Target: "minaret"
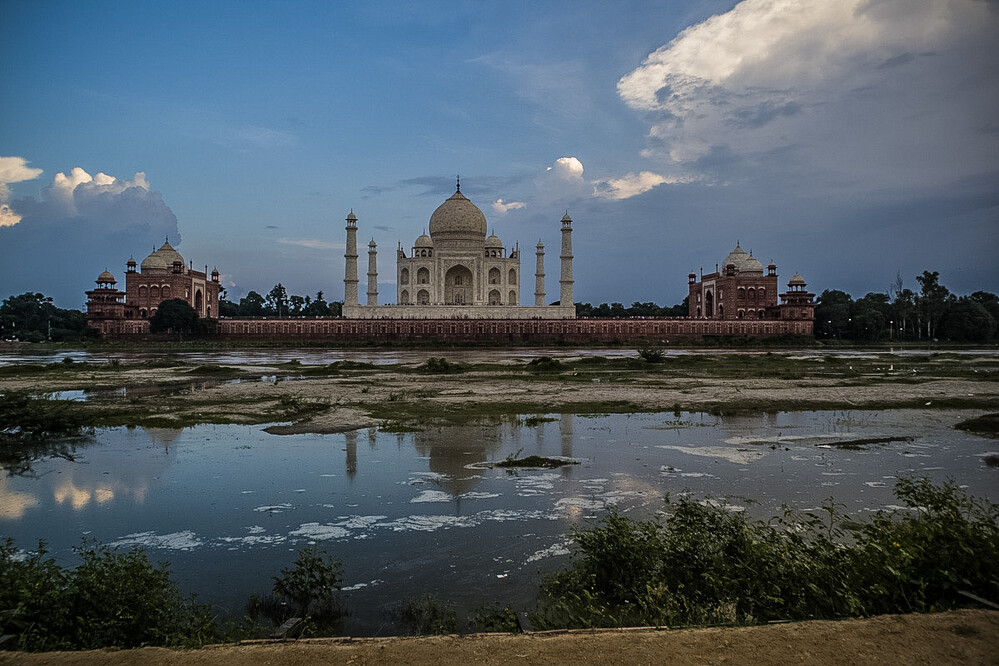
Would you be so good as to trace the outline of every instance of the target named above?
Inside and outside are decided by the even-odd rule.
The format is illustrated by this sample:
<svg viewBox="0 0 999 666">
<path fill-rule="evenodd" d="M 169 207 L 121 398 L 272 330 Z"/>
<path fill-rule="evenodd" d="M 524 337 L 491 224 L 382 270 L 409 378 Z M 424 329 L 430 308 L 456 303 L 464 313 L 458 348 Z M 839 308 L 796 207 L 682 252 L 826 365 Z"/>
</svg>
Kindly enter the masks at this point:
<svg viewBox="0 0 999 666">
<path fill-rule="evenodd" d="M 358 307 L 358 283 L 357 262 L 358 258 L 356 237 L 357 231 L 357 219 L 352 209 L 346 219 L 347 238 L 345 255 L 344 302 L 344 307 Z"/>
<path fill-rule="evenodd" d="M 573 291 L 572 258 L 573 260 L 571 235 L 572 231 L 572 221 L 567 210 L 562 219 L 562 231 L 560 285 L 560 308 L 574 308 Z"/>
<path fill-rule="evenodd" d="M 537 260 L 536 267 L 535 307 L 541 307 L 545 305 L 545 284 L 544 261 L 544 246 L 540 239 L 536 247 Z"/>
<path fill-rule="evenodd" d="M 367 306 L 378 306 L 377 274 L 376 259 L 377 246 L 373 238 L 369 244 L 368 256 L 367 289 Z"/>
</svg>

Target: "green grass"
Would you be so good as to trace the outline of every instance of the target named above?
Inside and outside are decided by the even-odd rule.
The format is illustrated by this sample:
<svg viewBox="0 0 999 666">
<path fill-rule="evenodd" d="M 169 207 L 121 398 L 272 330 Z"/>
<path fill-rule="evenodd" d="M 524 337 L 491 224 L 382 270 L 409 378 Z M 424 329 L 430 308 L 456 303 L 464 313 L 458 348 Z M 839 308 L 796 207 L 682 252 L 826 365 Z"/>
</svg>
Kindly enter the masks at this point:
<svg viewBox="0 0 999 666">
<path fill-rule="evenodd" d="M 993 437 L 999 437 L 999 413 L 991 413 L 963 421 L 957 424 L 956 428 L 977 434 Z"/>
</svg>

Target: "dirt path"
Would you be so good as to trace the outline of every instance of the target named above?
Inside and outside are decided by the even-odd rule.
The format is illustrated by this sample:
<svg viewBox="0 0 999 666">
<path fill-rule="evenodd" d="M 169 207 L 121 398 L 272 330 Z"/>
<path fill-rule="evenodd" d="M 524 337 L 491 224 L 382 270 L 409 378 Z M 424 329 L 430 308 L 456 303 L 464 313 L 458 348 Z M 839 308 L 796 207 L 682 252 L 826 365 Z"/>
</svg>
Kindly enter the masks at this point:
<svg viewBox="0 0 999 666">
<path fill-rule="evenodd" d="M 129 664 L 226 666 L 231 665 L 277 664 L 292 665 L 318 663 L 362 665 L 367 664 L 434 664 L 461 666 L 467 664 L 788 664 L 805 663 L 815 666 L 830 664 L 999 664 L 999 612 L 967 610 L 927 615 L 885 616 L 863 620 L 805 622 L 761 627 L 696 629 L 669 631 L 641 630 L 535 635 L 481 635 L 477 636 L 346 640 L 322 639 L 284 643 L 210 647 L 195 651 L 154 648 L 125 651 L 102 651 L 31 654 L 0 653 L 0 664 L 79 666 Z"/>
</svg>

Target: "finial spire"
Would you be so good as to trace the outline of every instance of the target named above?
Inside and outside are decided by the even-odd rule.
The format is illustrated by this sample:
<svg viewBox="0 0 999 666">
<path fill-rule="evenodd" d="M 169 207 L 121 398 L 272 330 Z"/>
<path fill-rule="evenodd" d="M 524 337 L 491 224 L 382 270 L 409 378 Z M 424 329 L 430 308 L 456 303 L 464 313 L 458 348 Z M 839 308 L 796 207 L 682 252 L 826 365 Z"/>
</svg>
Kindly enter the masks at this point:
<svg viewBox="0 0 999 666">
<path fill-rule="evenodd" d="M 456 178 L 457 181 L 456 186 L 456 191 L 459 192 L 460 192 L 460 175 L 457 175 Z"/>
</svg>

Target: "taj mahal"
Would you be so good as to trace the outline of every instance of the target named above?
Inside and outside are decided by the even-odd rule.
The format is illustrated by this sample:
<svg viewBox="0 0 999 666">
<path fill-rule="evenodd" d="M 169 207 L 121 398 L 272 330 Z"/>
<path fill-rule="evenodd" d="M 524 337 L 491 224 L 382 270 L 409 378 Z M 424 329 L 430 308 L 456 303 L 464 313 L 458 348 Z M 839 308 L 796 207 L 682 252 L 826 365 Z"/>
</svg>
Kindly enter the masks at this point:
<svg viewBox="0 0 999 666">
<path fill-rule="evenodd" d="M 573 221 L 567 211 L 560 221 L 559 294 L 555 304 L 546 305 L 545 245 L 539 240 L 535 248 L 534 305 L 521 304 L 523 277 L 520 244 L 507 245 L 494 233 L 488 235 L 487 217 L 461 192 L 459 179 L 454 193 L 434 210 L 426 230 L 407 251 L 400 242 L 395 251 L 395 304 L 379 304 L 377 246 L 373 239 L 368 245 L 366 303 L 359 302 L 359 220 L 352 210 L 346 217 L 343 314 L 339 317 L 219 317 L 220 271 L 197 271 L 167 242 L 143 260 L 139 272 L 134 258 L 127 261 L 126 292 L 119 291 L 114 275 L 105 270 L 97 279 L 97 288 L 86 292 L 88 324 L 104 338 L 143 338 L 150 335 L 150 320 L 163 300 L 180 297 L 203 319 L 213 320 L 214 337 L 225 340 L 300 340 L 352 344 L 379 343 L 576 343 L 656 343 L 709 337 L 764 337 L 813 334 L 815 298 L 799 274 L 791 278 L 786 292 L 779 293 L 776 265 L 771 261 L 766 267 L 738 244 L 711 273 L 688 273 L 688 317 L 638 318 L 577 318 L 573 290 Z"/>
<path fill-rule="evenodd" d="M 400 244 L 396 251 L 396 305 L 378 305 L 377 246 L 373 239 L 368 246 L 368 259 L 366 305 L 359 304 L 358 253 L 357 237 L 358 220 L 353 211 L 347 216 L 343 316 L 353 319 L 448 319 L 457 318 L 480 319 L 571 319 L 576 317 L 573 295 L 572 260 L 572 221 L 567 212 L 561 220 L 560 293 L 558 305 L 546 305 L 544 258 L 545 248 L 540 240 L 536 246 L 535 301 L 533 306 L 522 305 L 519 298 L 521 279 L 521 252 L 518 245 L 507 249 L 495 234 L 487 235 L 487 221 L 482 211 L 460 192 L 460 179 L 454 194 L 441 204 L 429 218 L 429 236 L 425 233 L 417 238 L 408 255 Z"/>
</svg>

